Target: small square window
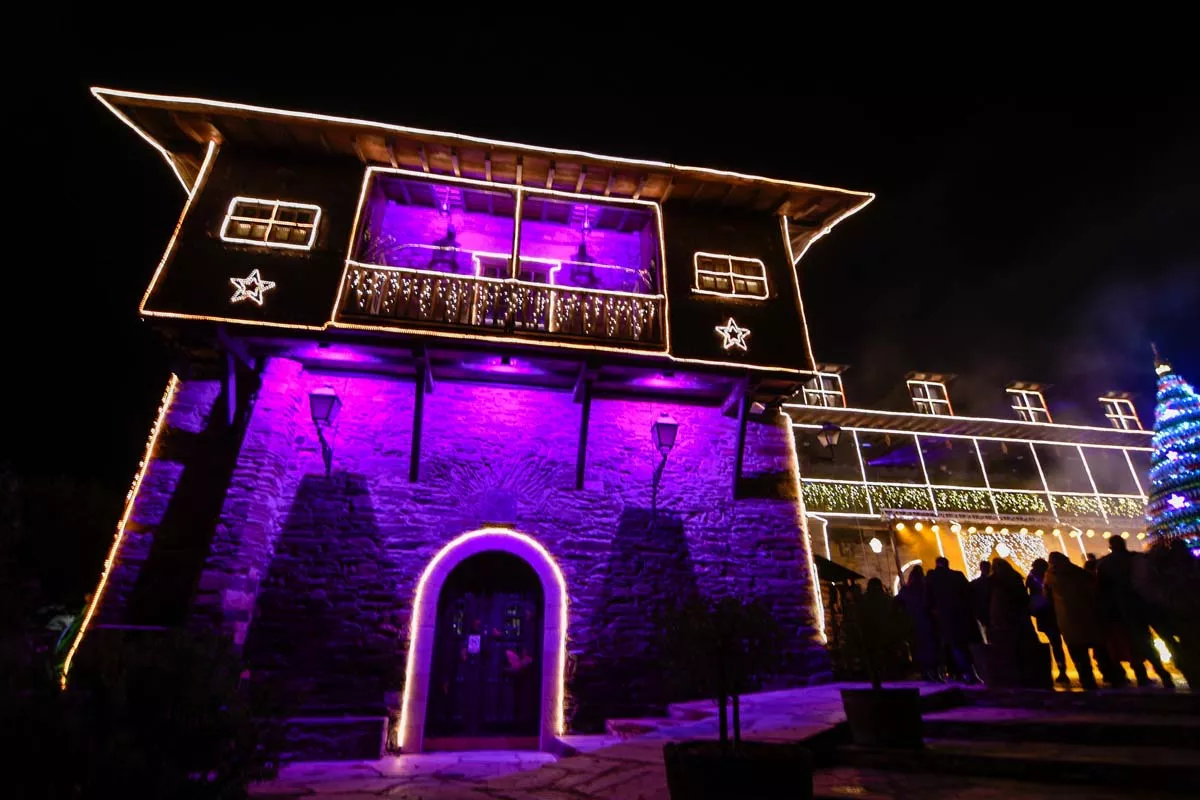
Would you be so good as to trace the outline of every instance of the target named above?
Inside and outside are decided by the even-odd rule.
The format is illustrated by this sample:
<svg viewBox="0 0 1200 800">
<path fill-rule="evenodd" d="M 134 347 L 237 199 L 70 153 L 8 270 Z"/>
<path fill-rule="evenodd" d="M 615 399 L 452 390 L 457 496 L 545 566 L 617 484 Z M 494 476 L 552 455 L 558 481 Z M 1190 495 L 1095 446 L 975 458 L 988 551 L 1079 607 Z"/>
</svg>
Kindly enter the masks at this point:
<svg viewBox="0 0 1200 800">
<path fill-rule="evenodd" d="M 702 252 L 695 252 L 694 257 L 695 280 L 693 289 L 696 293 L 756 299 L 764 299 L 768 297 L 768 287 L 765 265 L 758 259 Z"/>
<path fill-rule="evenodd" d="M 1006 389 L 1013 401 L 1012 406 L 1019 419 L 1027 422 L 1052 423 L 1051 415 L 1046 405 L 1045 399 L 1041 391 L 1032 389 L 1018 389 L 1010 388 Z"/>
<path fill-rule="evenodd" d="M 236 197 L 230 202 L 220 234 L 222 241 L 288 249 L 309 250 L 315 241 L 321 210 L 318 206 L 281 201 L 242 197 Z"/>
<path fill-rule="evenodd" d="M 919 413 L 946 416 L 952 416 L 953 412 L 945 384 L 939 381 L 921 380 L 915 380 L 909 379 L 907 383 L 915 408 Z"/>
<path fill-rule="evenodd" d="M 809 380 L 802 386 L 803 402 L 807 405 L 841 408 L 847 407 L 840 375 L 834 374 L 820 373 Z"/>
<path fill-rule="evenodd" d="M 1098 400 L 1103 404 L 1106 417 L 1114 428 L 1125 430 L 1143 430 L 1135 408 L 1129 399 L 1117 397 L 1102 397 Z"/>
</svg>

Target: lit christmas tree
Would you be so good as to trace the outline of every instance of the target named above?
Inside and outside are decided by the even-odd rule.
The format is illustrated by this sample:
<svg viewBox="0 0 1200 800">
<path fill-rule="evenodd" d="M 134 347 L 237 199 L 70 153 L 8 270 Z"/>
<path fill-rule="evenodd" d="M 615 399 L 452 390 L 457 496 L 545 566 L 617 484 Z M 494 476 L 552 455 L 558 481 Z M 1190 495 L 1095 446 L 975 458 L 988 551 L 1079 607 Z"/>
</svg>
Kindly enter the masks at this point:
<svg viewBox="0 0 1200 800">
<path fill-rule="evenodd" d="M 1183 537 L 1194 551 L 1200 547 L 1200 395 L 1156 354 L 1156 370 L 1158 381 L 1150 478 L 1151 492 L 1146 511 L 1148 527 L 1153 535 L 1170 538 Z"/>
</svg>

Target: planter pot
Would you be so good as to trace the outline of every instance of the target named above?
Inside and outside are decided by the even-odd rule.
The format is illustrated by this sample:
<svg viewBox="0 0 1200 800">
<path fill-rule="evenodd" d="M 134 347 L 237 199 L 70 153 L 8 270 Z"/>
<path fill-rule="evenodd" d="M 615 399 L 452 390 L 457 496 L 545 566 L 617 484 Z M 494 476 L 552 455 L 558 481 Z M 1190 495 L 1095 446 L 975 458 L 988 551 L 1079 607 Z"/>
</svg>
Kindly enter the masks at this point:
<svg viewBox="0 0 1200 800">
<path fill-rule="evenodd" d="M 862 746 L 907 749 L 919 749 L 923 747 L 923 737 L 919 690 L 915 688 L 891 688 L 842 689 L 841 693 L 849 729 L 854 743 Z"/>
<path fill-rule="evenodd" d="M 664 761 L 671 800 L 728 800 L 733 797 L 748 800 L 784 800 L 791 798 L 807 800 L 812 797 L 812 757 L 808 750 L 795 743 L 743 742 L 735 749 L 731 742 L 726 749 L 718 742 L 705 740 L 669 743 L 664 746 Z"/>
</svg>

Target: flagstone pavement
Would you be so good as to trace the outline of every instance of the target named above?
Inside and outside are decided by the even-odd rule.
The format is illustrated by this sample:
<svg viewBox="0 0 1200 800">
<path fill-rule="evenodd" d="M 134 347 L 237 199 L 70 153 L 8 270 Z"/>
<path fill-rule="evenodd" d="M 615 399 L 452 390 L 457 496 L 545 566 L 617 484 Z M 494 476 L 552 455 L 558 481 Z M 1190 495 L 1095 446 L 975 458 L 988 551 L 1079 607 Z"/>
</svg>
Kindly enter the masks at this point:
<svg viewBox="0 0 1200 800">
<path fill-rule="evenodd" d="M 667 739 L 717 738 L 717 721 L 712 700 L 673 705 L 676 718 L 629 739 L 608 736 L 565 736 L 563 740 L 579 754 L 559 758 L 551 754 L 525 751 L 487 751 L 402 755 L 366 762 L 301 763 L 285 766 L 277 780 L 252 787 L 253 796 L 266 799 L 361 800 L 380 797 L 395 800 L 584 800 L 606 798 L 645 800 L 668 798 L 661 749 Z M 783 741 L 807 738 L 844 720 L 839 690 L 851 684 L 831 684 L 755 694 L 742 697 L 743 738 L 765 741 Z M 940 691 L 946 687 L 921 684 L 899 684 L 917 686 L 924 692 Z"/>
</svg>

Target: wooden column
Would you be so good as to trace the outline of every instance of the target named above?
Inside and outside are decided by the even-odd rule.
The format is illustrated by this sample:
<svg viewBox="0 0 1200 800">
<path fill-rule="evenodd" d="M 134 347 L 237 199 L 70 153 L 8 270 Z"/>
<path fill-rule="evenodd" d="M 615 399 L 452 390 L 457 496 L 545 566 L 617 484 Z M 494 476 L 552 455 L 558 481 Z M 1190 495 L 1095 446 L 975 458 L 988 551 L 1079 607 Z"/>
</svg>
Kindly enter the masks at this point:
<svg viewBox="0 0 1200 800">
<path fill-rule="evenodd" d="M 578 444 L 575 489 L 582 490 L 584 486 L 587 442 L 590 416 L 590 409 L 592 397 L 592 381 L 584 379 L 581 389 L 581 405 L 582 403 L 580 430 Z"/>
<path fill-rule="evenodd" d="M 738 487 L 743 470 L 744 452 L 747 429 L 750 400 L 749 392 L 744 392 L 738 401 L 738 430 L 735 457 L 735 466 L 733 476 L 732 497 L 737 500 L 738 494 Z"/>
<path fill-rule="evenodd" d="M 416 482 L 419 477 L 419 468 L 424 406 L 429 368 L 426 359 L 418 360 L 416 368 L 415 391 L 412 435 L 410 453 L 410 463 L 409 478 L 410 482 Z"/>
</svg>

